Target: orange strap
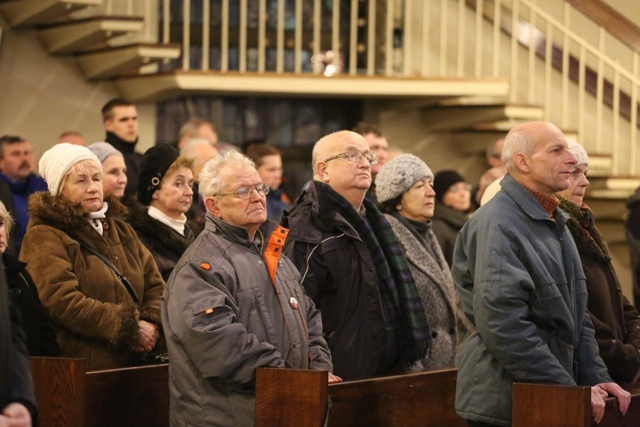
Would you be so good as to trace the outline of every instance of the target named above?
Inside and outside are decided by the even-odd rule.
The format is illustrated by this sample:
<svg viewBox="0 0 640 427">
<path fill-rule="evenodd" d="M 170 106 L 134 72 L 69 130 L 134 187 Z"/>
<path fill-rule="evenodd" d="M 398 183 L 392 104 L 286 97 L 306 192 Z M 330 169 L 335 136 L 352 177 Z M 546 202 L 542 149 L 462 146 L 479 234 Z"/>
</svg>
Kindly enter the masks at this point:
<svg viewBox="0 0 640 427">
<path fill-rule="evenodd" d="M 270 236 L 264 255 L 265 262 L 273 284 L 275 284 L 277 267 L 279 259 L 281 255 L 284 244 L 288 235 L 289 230 L 279 225 Z"/>
</svg>

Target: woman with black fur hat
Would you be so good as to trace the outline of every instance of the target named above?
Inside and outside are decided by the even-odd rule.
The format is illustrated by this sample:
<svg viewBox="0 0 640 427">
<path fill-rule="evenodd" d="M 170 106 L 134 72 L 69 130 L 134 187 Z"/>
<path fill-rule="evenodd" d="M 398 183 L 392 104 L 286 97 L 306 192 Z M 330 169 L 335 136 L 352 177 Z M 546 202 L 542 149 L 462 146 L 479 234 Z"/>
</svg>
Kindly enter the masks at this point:
<svg viewBox="0 0 640 427">
<path fill-rule="evenodd" d="M 167 144 L 159 144 L 148 149 L 142 157 L 138 176 L 136 197 L 139 203 L 129 207 L 129 214 L 127 218 L 143 243 L 151 252 L 165 281 L 168 279 L 173 269 L 185 250 L 194 239 L 194 233 L 188 226 L 185 214 L 191 206 L 193 195 L 193 159 L 181 156 L 175 148 Z"/>
</svg>

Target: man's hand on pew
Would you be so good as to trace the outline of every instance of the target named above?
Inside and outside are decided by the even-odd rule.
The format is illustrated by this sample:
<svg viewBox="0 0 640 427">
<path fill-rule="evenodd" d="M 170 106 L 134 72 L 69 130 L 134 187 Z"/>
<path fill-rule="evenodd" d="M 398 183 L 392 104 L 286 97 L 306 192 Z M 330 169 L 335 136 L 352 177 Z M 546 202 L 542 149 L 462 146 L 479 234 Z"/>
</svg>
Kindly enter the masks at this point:
<svg viewBox="0 0 640 427">
<path fill-rule="evenodd" d="M 338 383 L 343 381 L 341 377 L 335 375 L 330 372 L 328 372 L 328 382 L 329 384 Z"/>
<path fill-rule="evenodd" d="M 597 424 L 602 420 L 604 415 L 605 405 L 604 399 L 611 395 L 617 398 L 621 414 L 625 415 L 629 407 L 631 399 L 631 394 L 623 389 L 617 383 L 601 383 L 591 387 L 591 395 L 592 415 Z"/>
<path fill-rule="evenodd" d="M 11 403 L 4 408 L 0 417 L 0 427 L 31 427 L 32 425 L 31 416 L 28 410 L 23 404 L 19 403 Z"/>
</svg>

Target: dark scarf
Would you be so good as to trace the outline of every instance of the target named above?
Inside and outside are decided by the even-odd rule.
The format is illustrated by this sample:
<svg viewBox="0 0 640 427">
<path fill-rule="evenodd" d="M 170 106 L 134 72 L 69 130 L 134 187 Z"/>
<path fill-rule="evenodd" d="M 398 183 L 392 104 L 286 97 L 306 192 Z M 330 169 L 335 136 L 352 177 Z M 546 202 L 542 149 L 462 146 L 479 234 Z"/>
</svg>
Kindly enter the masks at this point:
<svg viewBox="0 0 640 427">
<path fill-rule="evenodd" d="M 604 238 L 595 225 L 595 219 L 590 209 L 585 205 L 580 207 L 568 200 L 558 196 L 560 203 L 560 208 L 570 216 L 567 225 L 577 245 L 581 252 L 583 251 L 593 258 L 602 262 L 609 262 L 611 259 L 608 252 L 608 247 Z"/>
<path fill-rule="evenodd" d="M 431 220 L 424 222 L 420 222 L 409 219 L 405 217 L 398 212 L 394 212 L 390 214 L 403 224 L 412 234 L 424 248 L 433 258 L 433 259 L 437 259 L 437 254 L 433 251 L 433 247 L 428 241 L 428 233 L 431 228 L 432 223 Z"/>
<path fill-rule="evenodd" d="M 120 138 L 112 132 L 108 131 L 106 133 L 106 137 L 105 141 L 112 145 L 115 148 L 122 153 L 131 153 L 135 151 L 135 147 L 138 142 L 138 138 L 132 143 L 125 141 Z"/>
<path fill-rule="evenodd" d="M 405 356 L 409 364 L 424 357 L 430 345 L 430 332 L 422 302 L 414 282 L 407 262 L 403 254 L 402 248 L 390 225 L 375 205 L 365 199 L 363 202 L 365 219 L 357 212 L 349 202 L 329 187 L 321 183 L 315 185 L 325 186 L 328 199 L 332 202 L 336 213 L 341 215 L 356 231 L 369 250 L 378 275 L 378 286 L 383 306 L 389 322 L 396 331 L 404 332 L 404 336 L 399 335 L 399 340 L 402 345 L 406 345 Z"/>
</svg>

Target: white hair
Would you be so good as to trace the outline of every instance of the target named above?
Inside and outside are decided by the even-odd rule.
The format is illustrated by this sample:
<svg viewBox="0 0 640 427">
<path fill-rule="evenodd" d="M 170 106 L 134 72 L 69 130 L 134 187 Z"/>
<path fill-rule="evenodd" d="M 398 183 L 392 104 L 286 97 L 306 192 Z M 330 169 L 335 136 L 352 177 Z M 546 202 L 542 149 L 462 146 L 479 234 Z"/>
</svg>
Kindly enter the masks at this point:
<svg viewBox="0 0 640 427">
<path fill-rule="evenodd" d="M 222 182 L 222 174 L 225 169 L 231 166 L 243 166 L 255 168 L 254 162 L 244 155 L 234 150 L 228 150 L 206 162 L 199 175 L 199 193 L 204 197 L 209 197 L 214 195 L 221 191 L 224 186 L 229 182 Z"/>
</svg>

